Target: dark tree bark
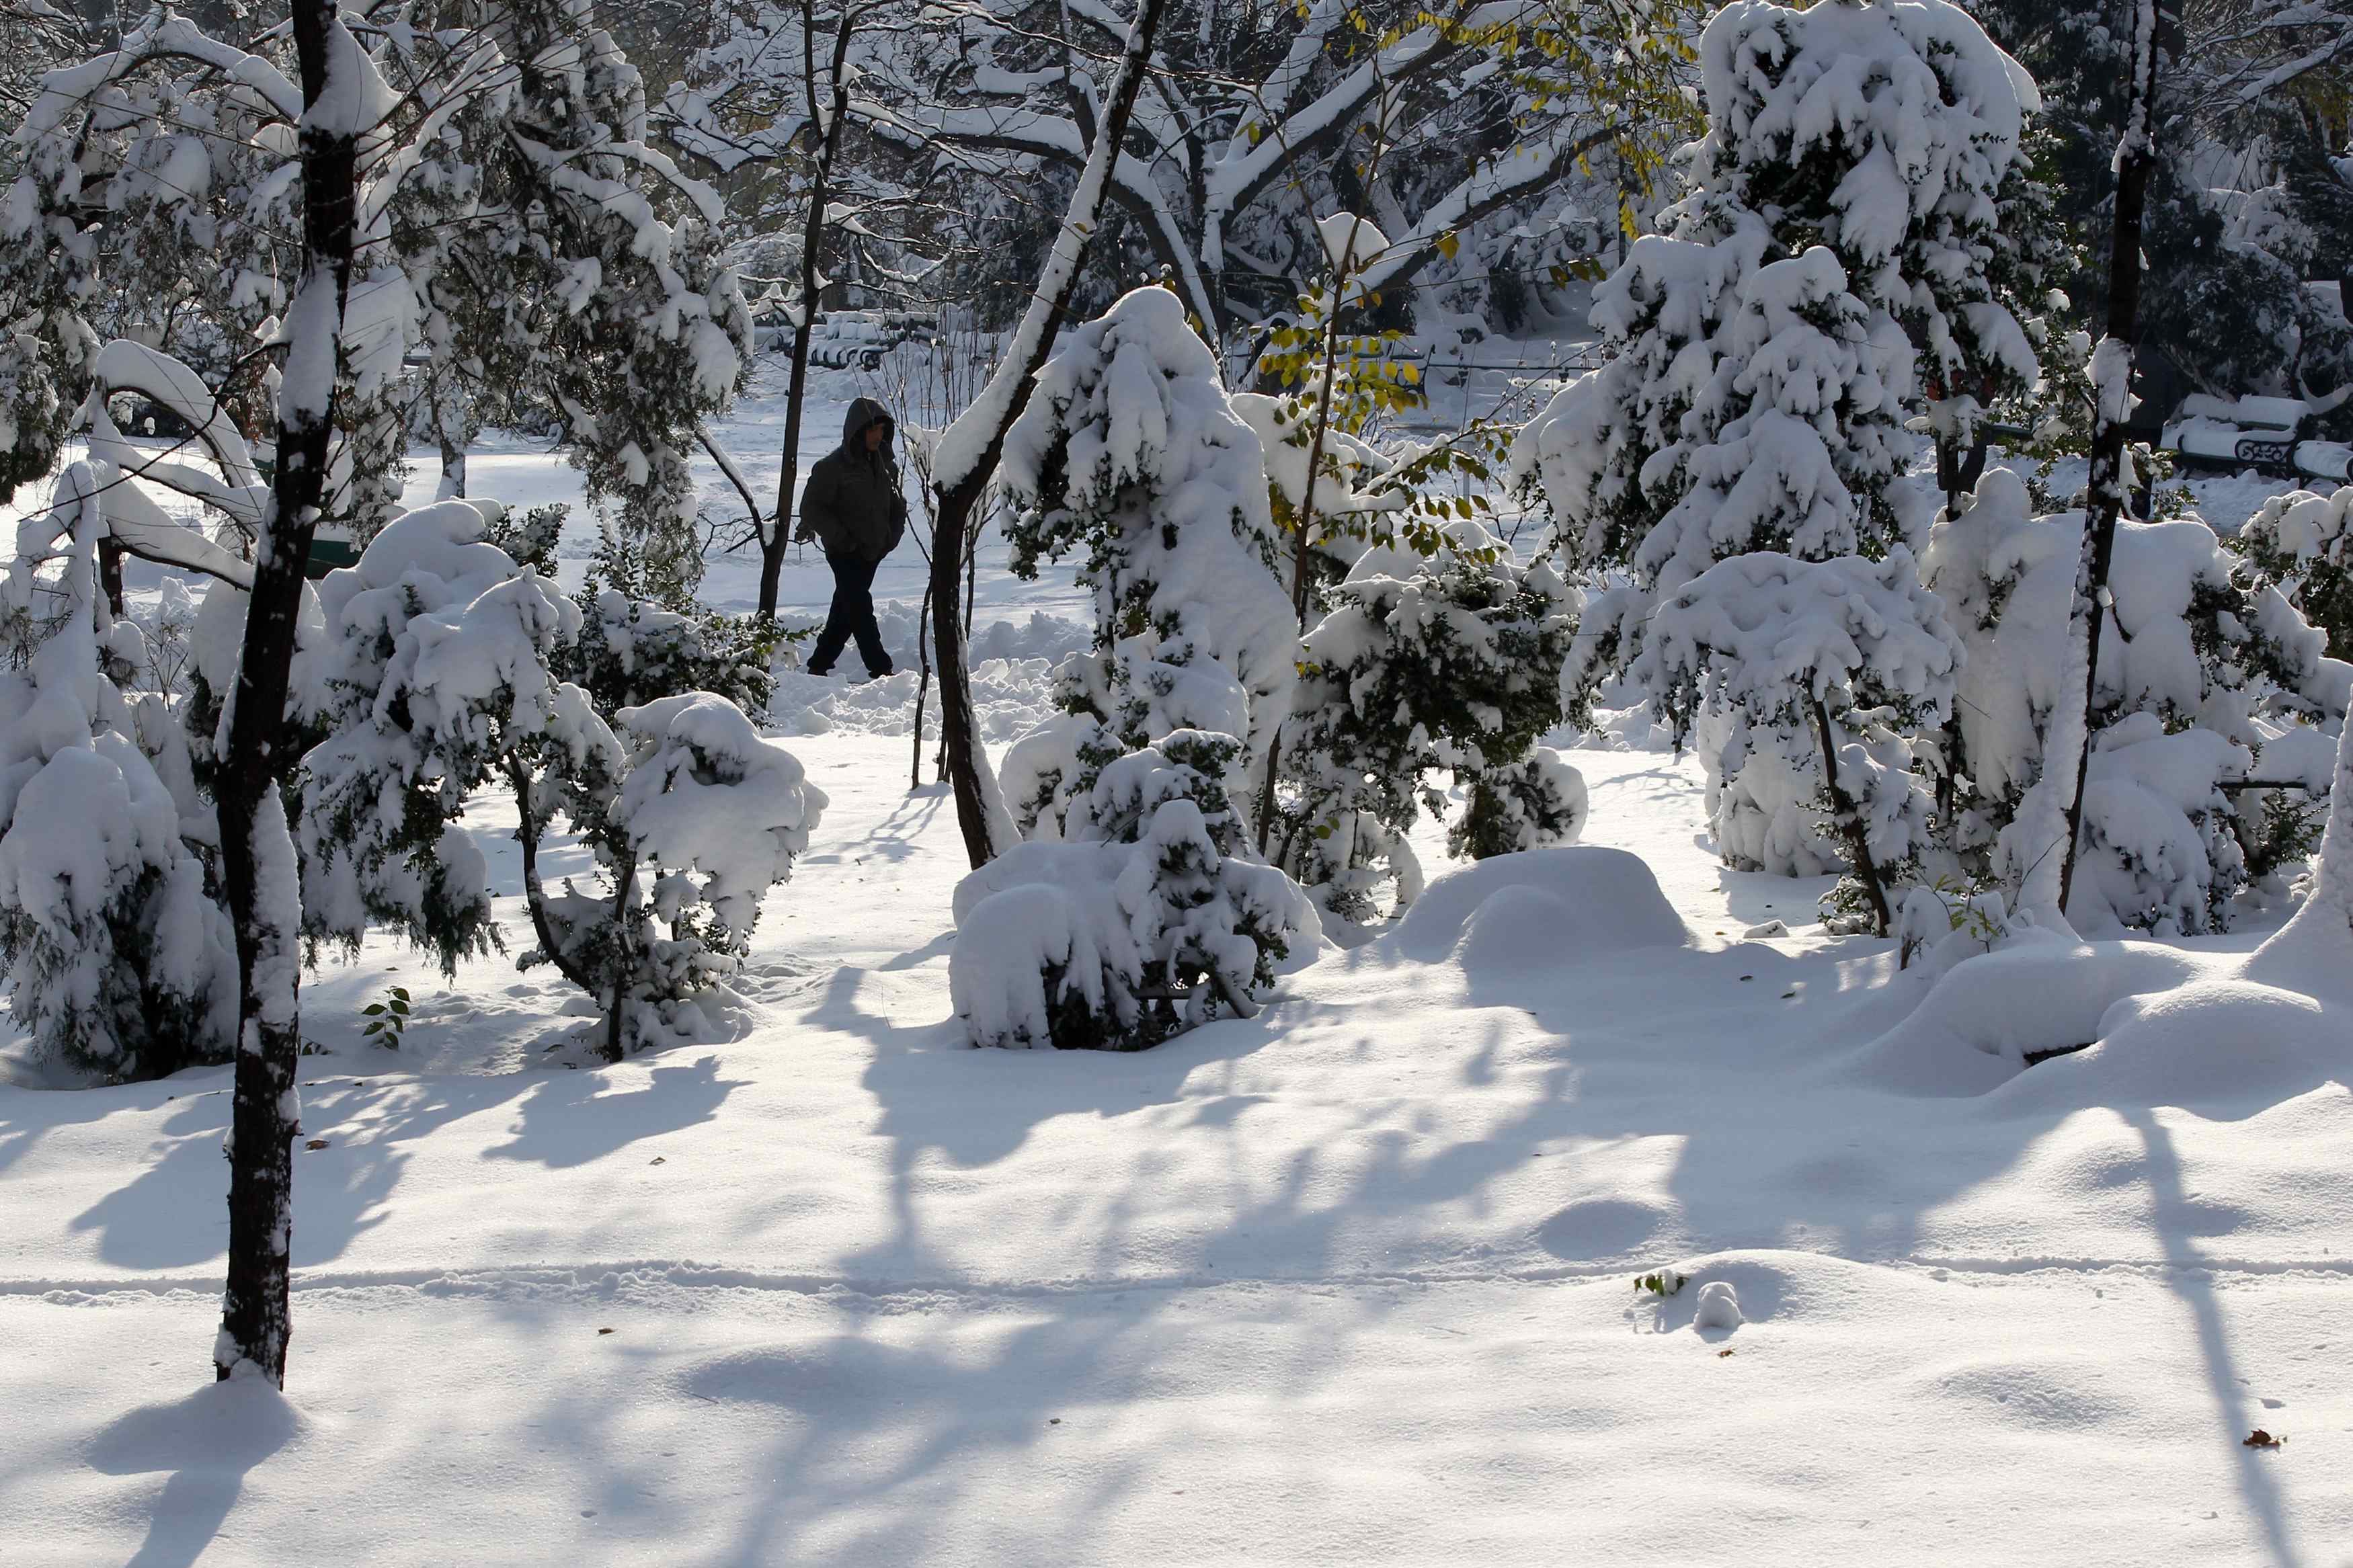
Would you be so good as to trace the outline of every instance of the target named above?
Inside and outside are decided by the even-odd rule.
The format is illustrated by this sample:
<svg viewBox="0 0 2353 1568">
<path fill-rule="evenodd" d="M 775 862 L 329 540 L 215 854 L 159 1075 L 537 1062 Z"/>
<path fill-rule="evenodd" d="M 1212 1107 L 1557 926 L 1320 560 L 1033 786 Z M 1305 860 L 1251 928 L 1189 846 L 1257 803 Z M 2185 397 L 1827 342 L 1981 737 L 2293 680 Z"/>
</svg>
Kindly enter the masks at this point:
<svg viewBox="0 0 2353 1568">
<path fill-rule="evenodd" d="M 853 31 L 851 12 L 846 9 L 837 18 L 829 66 L 830 100 L 821 103 L 814 37 L 818 20 L 815 0 L 801 0 L 802 67 L 810 135 L 818 141 L 801 252 L 799 316 L 793 333 L 780 478 L 776 511 L 763 545 L 757 615 L 772 621 L 776 613 L 781 569 L 790 541 L 798 452 L 807 395 L 810 348 L 820 286 L 819 250 L 831 189 L 831 174 L 848 121 L 847 57 Z"/>
<path fill-rule="evenodd" d="M 1833 816 L 1844 838 L 1874 918 L 1877 936 L 1887 937 L 1893 927 L 1892 914 L 1880 872 L 1870 849 L 1868 833 L 1858 808 L 1844 788 L 1838 773 L 1835 738 L 1823 700 L 1813 698 L 1810 708 Z"/>
<path fill-rule="evenodd" d="M 1025 407 L 1080 280 L 1080 262 L 1107 198 L 1113 158 L 1124 139 L 1134 103 L 1149 68 L 1153 44 L 1166 0 L 1141 0 L 1086 167 L 1073 194 L 1060 237 L 1006 359 L 999 363 L 982 396 L 984 405 L 1009 374 L 1009 395 L 994 401 L 977 454 L 960 473 L 941 476 L 932 559 L 932 611 L 941 710 L 942 741 L 970 865 L 977 870 L 1007 847 L 995 842 L 992 781 L 985 776 L 966 665 L 964 567 L 975 515 L 1001 459 L 1005 440 Z"/>
<path fill-rule="evenodd" d="M 2063 912 L 2072 893 L 2094 726 L 2101 635 L 2109 598 L 2108 585 L 2118 521 L 2126 509 L 2125 458 L 2130 408 L 2129 387 L 2137 355 L 2142 285 L 2141 244 L 2147 187 L 2154 165 L 2159 46 L 2171 28 L 2171 4 L 2158 3 L 2136 7 L 2133 73 L 2126 101 L 2126 122 L 2116 153 L 2117 185 L 2109 267 L 2110 283 L 2105 340 L 2094 355 L 2097 397 L 2089 481 L 2089 503 L 2070 634 L 2085 638 L 2084 724 L 2065 826 L 2066 839 L 2060 877 L 2059 906 Z"/>
<path fill-rule="evenodd" d="M 237 947 L 240 1005 L 230 1146 L 229 1238 L 222 1328 L 214 1351 L 218 1377 L 248 1362 L 281 1387 L 290 1331 L 289 1294 L 292 1197 L 291 1142 L 299 1131 L 295 1077 L 299 1050 L 299 892 L 279 786 L 293 759 L 284 752 L 284 715 L 304 571 L 323 500 L 332 426 L 334 374 L 353 253 L 357 183 L 355 128 L 317 110 L 330 95 L 331 49 L 341 26 L 328 0 L 294 0 L 291 19 L 308 115 L 300 135 L 306 258 L 289 321 L 300 337 L 290 343 L 280 400 L 272 501 L 259 537 L 229 736 L 217 785 L 224 879 Z"/>
</svg>

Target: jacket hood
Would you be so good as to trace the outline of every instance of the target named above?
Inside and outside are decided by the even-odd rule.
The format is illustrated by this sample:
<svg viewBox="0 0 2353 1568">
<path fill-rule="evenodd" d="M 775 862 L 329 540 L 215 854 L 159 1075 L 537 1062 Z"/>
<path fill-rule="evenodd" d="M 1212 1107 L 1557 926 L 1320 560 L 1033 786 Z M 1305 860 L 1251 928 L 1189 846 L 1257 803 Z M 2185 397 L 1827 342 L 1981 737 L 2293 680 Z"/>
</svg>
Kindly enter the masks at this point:
<svg viewBox="0 0 2353 1568">
<path fill-rule="evenodd" d="M 870 426 L 879 422 L 885 426 L 883 450 L 889 451 L 895 435 L 895 423 L 882 405 L 871 398 L 861 396 L 851 401 L 845 418 L 842 443 L 844 448 L 857 451 L 861 437 Z"/>
</svg>

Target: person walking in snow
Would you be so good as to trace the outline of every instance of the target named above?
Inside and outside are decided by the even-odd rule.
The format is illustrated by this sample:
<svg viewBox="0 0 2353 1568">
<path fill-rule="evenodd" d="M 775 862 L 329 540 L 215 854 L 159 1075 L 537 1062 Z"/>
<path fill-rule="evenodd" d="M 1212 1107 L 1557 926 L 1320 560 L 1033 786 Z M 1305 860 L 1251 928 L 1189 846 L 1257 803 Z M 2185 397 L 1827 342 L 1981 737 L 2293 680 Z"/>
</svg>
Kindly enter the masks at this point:
<svg viewBox="0 0 2353 1568">
<path fill-rule="evenodd" d="M 871 588 L 878 567 L 904 536 L 908 513 L 893 448 L 894 421 L 878 401 L 860 396 L 849 406 L 841 445 L 814 465 L 802 496 L 800 537 L 817 539 L 834 574 L 835 587 L 828 618 L 814 647 L 807 668 L 811 675 L 827 676 L 852 637 L 871 678 L 881 679 L 895 672 L 875 619 Z"/>
</svg>

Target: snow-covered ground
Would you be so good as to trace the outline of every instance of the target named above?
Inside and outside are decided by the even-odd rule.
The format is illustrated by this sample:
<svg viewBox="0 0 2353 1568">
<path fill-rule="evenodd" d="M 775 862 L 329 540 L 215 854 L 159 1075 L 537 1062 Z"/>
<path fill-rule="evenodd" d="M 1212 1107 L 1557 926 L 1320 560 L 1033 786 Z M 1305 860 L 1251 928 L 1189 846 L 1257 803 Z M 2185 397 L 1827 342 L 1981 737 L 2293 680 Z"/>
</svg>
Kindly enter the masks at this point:
<svg viewBox="0 0 2353 1568">
<path fill-rule="evenodd" d="M 487 960 L 454 980 L 380 942 L 304 986 L 304 1134 L 297 1163 L 295 1331 L 286 1394 L 208 1382 L 225 1229 L 225 1069 L 110 1090 L 0 1090 L 0 1560 L 35 1563 L 497 1563 L 1083 1564 L 1441 1562 L 2336 1563 L 2353 1562 L 2353 1028 L 2268 1054 L 2242 1040 L 2136 1061 L 2106 1049 L 2043 1063 L 1986 1092 L 1929 1094 L 1875 1045 L 1925 993 L 1882 942 L 1822 935 L 1814 883 L 1724 873 L 1705 840 L 1697 764 L 1644 749 L 1575 752 L 1593 791 L 1588 847 L 1509 858 L 1435 884 L 1409 923 L 1354 954 L 1327 950 L 1256 1020 L 1219 1024 L 1139 1056 L 967 1051 L 948 1016 L 949 896 L 964 859 L 945 792 L 908 786 L 910 675 L 864 686 L 787 677 L 779 725 L 832 804 L 756 936 L 742 1036 L 597 1068 L 575 1066 L 562 983 Z M 1044 660 L 1078 635 L 1068 576 L 1016 584 L 996 542 L 980 573 L 983 710 L 1007 740 L 1044 699 Z M 511 445 L 475 455 L 475 489 L 520 503 L 577 493 L 543 452 Z M 362 1041 L 360 1008 L 396 982 L 416 994 L 417 1020 L 396 1053 Z M 504 893 L 516 889 L 511 806 L 491 801 L 474 823 Z M 2152 969 L 2223 968 L 2254 936 L 2149 952 Z M 828 588 L 815 556 L 786 574 L 786 600 L 814 617 Z M 921 567 L 909 550 L 883 571 L 877 598 L 914 603 Z M 754 397 L 725 435 L 747 460 L 776 406 Z M 750 563 L 714 568 L 709 598 L 747 604 Z M 1698 1328 L 1702 1294 L 1736 1296 L 1737 1326 Z M 822 451 L 853 384 L 839 376 L 808 447 Z M 1632 1284 L 1662 1268 L 1690 1278 L 1664 1299 Z"/>
</svg>

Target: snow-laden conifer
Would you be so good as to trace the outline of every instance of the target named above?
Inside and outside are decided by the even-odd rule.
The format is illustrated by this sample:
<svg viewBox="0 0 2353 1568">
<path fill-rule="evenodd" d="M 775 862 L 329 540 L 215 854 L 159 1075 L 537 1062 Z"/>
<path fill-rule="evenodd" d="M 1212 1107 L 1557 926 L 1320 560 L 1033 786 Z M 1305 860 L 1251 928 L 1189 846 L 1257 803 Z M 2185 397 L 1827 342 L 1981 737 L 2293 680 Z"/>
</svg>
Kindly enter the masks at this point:
<svg viewBox="0 0 2353 1568">
<path fill-rule="evenodd" d="M 1295 886 L 1254 854 L 1248 814 L 1295 687 L 1299 644 L 1290 600 L 1269 569 L 1270 496 L 1259 438 L 1230 407 L 1211 357 L 1170 292 L 1145 288 L 1071 334 L 1039 375 L 1036 393 L 1006 443 L 1006 477 L 1020 511 L 1011 524 L 1018 572 L 1034 575 L 1041 561 L 1075 554 L 1096 606 L 1095 647 L 1067 661 L 1060 676 L 1062 714 L 1016 744 L 1004 765 L 1004 791 L 1031 841 L 975 873 L 958 893 L 958 938 L 950 963 L 958 1012 L 979 1044 L 1140 1048 L 1214 1016 L 1254 1012 L 1280 962 L 1314 929 L 1311 909 Z"/>
</svg>

